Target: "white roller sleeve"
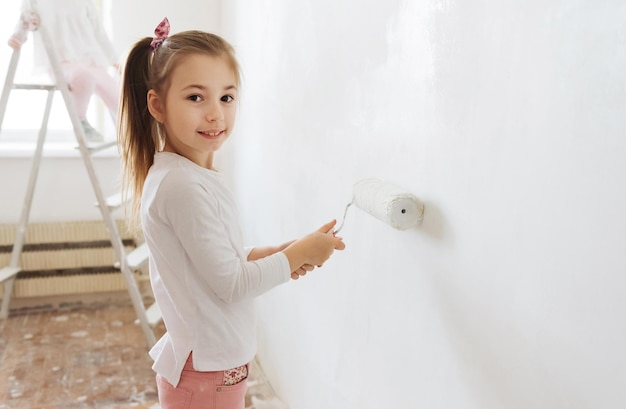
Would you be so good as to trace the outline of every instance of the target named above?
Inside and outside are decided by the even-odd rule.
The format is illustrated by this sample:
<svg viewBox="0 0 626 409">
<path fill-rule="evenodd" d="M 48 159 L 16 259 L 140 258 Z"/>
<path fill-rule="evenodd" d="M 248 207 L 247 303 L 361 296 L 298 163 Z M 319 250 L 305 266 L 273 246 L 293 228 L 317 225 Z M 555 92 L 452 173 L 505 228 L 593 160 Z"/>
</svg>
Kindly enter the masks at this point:
<svg viewBox="0 0 626 409">
<path fill-rule="evenodd" d="M 413 195 L 400 187 L 390 183 L 376 179 L 364 179 L 355 183 L 353 189 L 353 202 L 356 206 L 380 220 L 399 230 L 405 230 L 410 228 L 418 223 L 422 220 L 424 209 L 424 205 Z"/>
</svg>

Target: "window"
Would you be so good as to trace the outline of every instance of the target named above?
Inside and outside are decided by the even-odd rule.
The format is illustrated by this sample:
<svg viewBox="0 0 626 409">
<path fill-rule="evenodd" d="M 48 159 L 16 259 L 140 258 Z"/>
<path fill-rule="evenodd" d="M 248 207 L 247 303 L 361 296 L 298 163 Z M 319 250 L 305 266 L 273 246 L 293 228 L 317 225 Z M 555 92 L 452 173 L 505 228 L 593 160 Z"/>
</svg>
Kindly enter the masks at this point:
<svg viewBox="0 0 626 409">
<path fill-rule="evenodd" d="M 0 134 L 0 153 L 12 150 L 21 150 L 33 148 L 40 128 L 46 102 L 47 92 L 39 90 L 12 90 L 9 97 Z M 55 92 L 46 139 L 46 147 L 51 147 L 55 149 L 74 149 L 76 144 L 71 123 L 60 92 Z M 21 1 L 10 1 L 3 4 L 0 19 L 0 87 L 4 87 L 6 75 L 13 52 L 7 43 L 19 20 L 21 12 Z M 29 32 L 28 39 L 22 48 L 14 82 L 19 83 L 51 83 L 50 78 L 44 74 L 36 74 L 34 69 L 33 46 L 33 33 Z M 94 126 L 104 133 L 106 140 L 114 140 L 114 125 L 107 110 L 99 99 L 94 96 L 90 101 L 87 118 Z M 105 16 L 111 5 L 111 0 L 96 1 L 96 5 L 101 9 L 101 15 Z M 111 27 L 110 18 L 104 18 L 107 29 Z"/>
</svg>

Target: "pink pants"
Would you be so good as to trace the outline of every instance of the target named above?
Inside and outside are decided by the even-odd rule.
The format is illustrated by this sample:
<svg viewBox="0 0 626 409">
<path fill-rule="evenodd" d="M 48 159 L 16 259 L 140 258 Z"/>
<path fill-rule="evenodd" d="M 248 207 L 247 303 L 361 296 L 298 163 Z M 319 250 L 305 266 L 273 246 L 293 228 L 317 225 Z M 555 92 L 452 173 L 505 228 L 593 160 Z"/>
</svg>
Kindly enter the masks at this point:
<svg viewBox="0 0 626 409">
<path fill-rule="evenodd" d="M 224 371 L 210 372 L 200 372 L 193 369 L 192 355 L 190 354 L 182 373 L 178 386 L 174 387 L 164 378 L 157 374 L 156 378 L 159 400 L 161 409 L 245 409 L 245 396 L 247 389 L 247 379 L 233 386 L 223 386 Z"/>
<path fill-rule="evenodd" d="M 101 98 L 114 120 L 116 116 L 118 108 L 119 98 L 119 89 L 117 81 L 109 74 L 106 68 L 98 65 L 91 64 L 63 62 L 62 67 L 65 78 L 68 83 L 75 102 L 78 115 L 80 119 L 85 119 L 89 101 L 94 94 Z"/>
</svg>

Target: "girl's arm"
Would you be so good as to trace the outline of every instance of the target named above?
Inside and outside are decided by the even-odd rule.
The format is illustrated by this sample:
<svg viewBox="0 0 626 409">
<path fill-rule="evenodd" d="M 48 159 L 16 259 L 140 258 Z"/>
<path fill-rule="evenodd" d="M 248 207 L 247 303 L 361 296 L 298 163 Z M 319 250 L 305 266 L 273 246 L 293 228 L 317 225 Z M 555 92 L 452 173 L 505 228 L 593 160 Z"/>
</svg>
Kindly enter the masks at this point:
<svg viewBox="0 0 626 409">
<path fill-rule="evenodd" d="M 278 252 L 282 251 L 296 241 L 293 240 L 278 246 L 271 246 L 255 247 L 249 252 L 247 260 L 252 261 L 260 259 L 269 256 Z M 291 273 L 291 278 L 296 280 L 302 276 L 306 275 L 306 273 L 313 270 L 315 266 L 309 264 L 305 264 L 299 268 Z"/>
<path fill-rule="evenodd" d="M 253 257 L 259 256 L 264 257 L 280 251 L 284 253 L 288 260 L 291 272 L 291 278 L 296 279 L 310 271 L 316 266 L 320 267 L 332 254 L 336 250 L 343 250 L 345 245 L 340 237 L 336 237 L 333 233 L 333 228 L 336 224 L 336 220 L 332 220 L 317 230 L 305 236 L 300 239 L 285 243 L 277 247 L 262 247 L 253 249 L 248 256 L 248 261 L 255 260 Z"/>
<path fill-rule="evenodd" d="M 271 255 L 283 250 L 288 246 L 296 240 L 293 240 L 282 244 L 278 246 L 265 246 L 255 247 L 249 252 L 247 260 L 252 261 L 260 259 Z"/>
<path fill-rule="evenodd" d="M 14 32 L 8 40 L 8 45 L 16 51 L 20 49 L 27 39 L 27 31 L 33 31 L 37 29 L 40 23 L 38 15 L 31 10 L 30 3 L 28 0 L 22 0 L 20 19 L 15 28 Z"/>
</svg>

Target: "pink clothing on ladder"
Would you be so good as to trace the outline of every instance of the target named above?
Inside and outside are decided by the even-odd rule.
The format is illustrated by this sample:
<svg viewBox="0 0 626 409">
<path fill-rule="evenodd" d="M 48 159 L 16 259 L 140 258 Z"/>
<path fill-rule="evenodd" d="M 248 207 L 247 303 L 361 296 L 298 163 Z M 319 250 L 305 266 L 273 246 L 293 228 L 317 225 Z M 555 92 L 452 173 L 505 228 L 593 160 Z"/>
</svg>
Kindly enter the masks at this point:
<svg viewBox="0 0 626 409">
<path fill-rule="evenodd" d="M 64 62 L 62 68 L 66 80 L 74 97 L 77 112 L 80 119 L 85 119 L 88 106 L 92 95 L 95 94 L 103 101 L 113 118 L 115 118 L 117 114 L 119 98 L 118 82 L 108 73 L 106 68 L 102 66 L 80 62 Z"/>
<path fill-rule="evenodd" d="M 39 23 L 53 39 L 55 49 L 66 81 L 74 98 L 79 119 L 85 120 L 90 97 L 95 94 L 102 99 L 115 122 L 118 111 L 119 87 L 116 78 L 108 72 L 108 67 L 118 67 L 118 58 L 113 45 L 102 25 L 98 10 L 92 0 L 22 0 L 22 16 L 38 16 Z M 35 72 L 46 72 L 54 77 L 41 37 L 35 35 L 34 49 L 35 53 Z M 26 30 L 23 19 L 18 24 L 9 44 L 18 50 L 26 39 Z"/>
</svg>

